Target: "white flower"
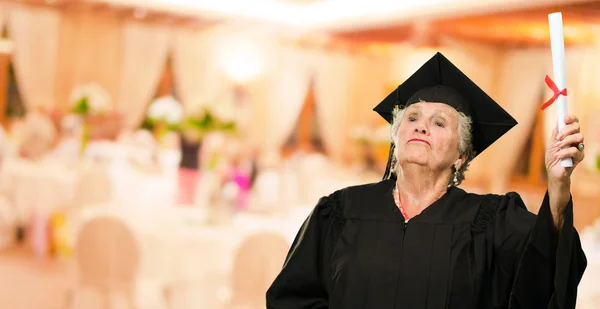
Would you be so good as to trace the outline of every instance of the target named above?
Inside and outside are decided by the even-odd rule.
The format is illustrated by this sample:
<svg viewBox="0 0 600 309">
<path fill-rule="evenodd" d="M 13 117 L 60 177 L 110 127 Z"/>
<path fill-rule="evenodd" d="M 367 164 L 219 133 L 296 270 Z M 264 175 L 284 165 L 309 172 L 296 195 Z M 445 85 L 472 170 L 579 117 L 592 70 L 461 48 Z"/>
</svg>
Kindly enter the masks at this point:
<svg viewBox="0 0 600 309">
<path fill-rule="evenodd" d="M 89 110 L 90 114 L 100 114 L 106 112 L 110 109 L 111 103 L 111 98 L 108 92 L 97 83 L 88 83 L 75 87 L 71 92 L 69 101 L 72 106 L 77 105 L 82 98 L 87 97 L 88 102 L 89 106 Z"/>
<path fill-rule="evenodd" d="M 147 115 L 149 119 L 154 120 L 164 120 L 170 124 L 176 124 L 182 121 L 184 114 L 181 104 L 172 96 L 167 96 L 159 98 L 152 102 L 148 110 Z"/>
</svg>

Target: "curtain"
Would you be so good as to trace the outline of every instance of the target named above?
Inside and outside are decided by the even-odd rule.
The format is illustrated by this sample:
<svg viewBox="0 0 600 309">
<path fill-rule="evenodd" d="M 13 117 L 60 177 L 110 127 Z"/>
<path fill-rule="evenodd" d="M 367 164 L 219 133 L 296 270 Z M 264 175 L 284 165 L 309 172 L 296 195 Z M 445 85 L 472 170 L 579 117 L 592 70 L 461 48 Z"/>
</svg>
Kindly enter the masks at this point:
<svg viewBox="0 0 600 309">
<path fill-rule="evenodd" d="M 4 29 L 4 28 L 8 22 L 9 14 L 10 11 L 12 6 L 10 4 L 6 3 L 0 3 L 0 29 Z"/>
<path fill-rule="evenodd" d="M 348 134 L 348 109 L 354 103 L 351 91 L 353 87 L 355 67 L 351 56 L 340 52 L 319 52 L 316 59 L 315 78 L 315 97 L 316 109 L 320 131 L 323 137 L 327 149 L 331 157 L 336 160 L 341 159 L 344 154 L 344 146 L 349 137 Z"/>
<path fill-rule="evenodd" d="M 154 94 L 166 64 L 170 43 L 170 30 L 167 26 L 130 21 L 125 24 L 123 28 L 122 61 L 119 91 L 116 102 L 116 108 L 124 118 L 124 129 L 132 130 L 138 127 L 144 118 L 146 109 Z"/>
<path fill-rule="evenodd" d="M 57 63 L 58 68 L 56 76 L 58 104 L 63 110 L 68 108 L 68 98 L 73 88 L 85 83 L 97 83 L 109 93 L 114 104 L 120 86 L 122 49 L 123 19 L 116 14 L 102 11 L 98 12 L 91 9 L 78 9 L 73 11 L 63 10 L 60 26 L 59 53 Z"/>
<path fill-rule="evenodd" d="M 27 110 L 32 111 L 38 106 L 42 106 L 46 108 L 53 108 L 56 104 L 56 90 L 59 31 L 61 16 L 55 9 L 17 5 L 12 8 L 8 20 L 9 34 L 14 43 L 13 61 L 20 94 Z"/>
<path fill-rule="evenodd" d="M 297 47 L 284 45 L 279 45 L 274 47 L 276 52 L 272 60 L 274 64 L 273 69 L 266 73 L 270 86 L 266 109 L 268 125 L 266 127 L 270 129 L 265 136 L 267 151 L 278 153 L 281 147 L 294 128 L 301 110 L 310 86 L 314 63 L 314 56 L 303 49 Z"/>
<path fill-rule="evenodd" d="M 363 125 L 369 123 L 385 123 L 383 119 L 376 113 L 372 109 L 383 100 L 392 89 L 398 86 L 389 80 L 390 72 L 390 59 L 386 57 L 380 57 L 372 55 L 358 55 L 353 57 L 354 68 L 355 72 L 352 76 L 352 86 L 347 89 L 351 97 L 346 106 L 347 112 L 347 118 L 349 125 L 349 129 L 356 125 Z"/>
<path fill-rule="evenodd" d="M 597 156 L 600 156 L 600 126 L 598 120 L 600 117 L 600 87 L 598 87 L 598 80 L 600 77 L 600 42 L 586 49 L 583 56 L 580 59 L 579 82 L 578 97 L 576 114 L 579 118 L 585 138 L 586 156 L 583 164 L 588 172 L 599 173 L 596 164 Z M 582 171 L 585 169 L 577 169 Z"/>
<path fill-rule="evenodd" d="M 220 65 L 218 52 L 217 48 L 219 36 L 223 34 L 219 27 L 201 30 L 195 29 L 179 28 L 174 31 L 173 52 L 173 69 L 176 92 L 183 105 L 186 112 L 198 112 L 200 108 L 218 104 L 228 98 L 228 85 L 223 71 Z"/>
</svg>

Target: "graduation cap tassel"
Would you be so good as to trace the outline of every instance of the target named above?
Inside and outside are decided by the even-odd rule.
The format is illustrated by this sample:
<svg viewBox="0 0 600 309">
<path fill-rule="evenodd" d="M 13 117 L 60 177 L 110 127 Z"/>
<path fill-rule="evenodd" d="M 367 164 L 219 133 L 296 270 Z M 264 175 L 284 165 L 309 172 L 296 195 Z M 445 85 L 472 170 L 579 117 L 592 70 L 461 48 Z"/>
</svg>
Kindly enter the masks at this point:
<svg viewBox="0 0 600 309">
<path fill-rule="evenodd" d="M 384 173 L 383 180 L 387 180 L 387 179 L 391 178 L 391 170 L 393 159 L 394 148 L 394 144 L 392 143 L 391 143 L 389 152 L 388 159 L 386 166 L 386 169 Z"/>
</svg>

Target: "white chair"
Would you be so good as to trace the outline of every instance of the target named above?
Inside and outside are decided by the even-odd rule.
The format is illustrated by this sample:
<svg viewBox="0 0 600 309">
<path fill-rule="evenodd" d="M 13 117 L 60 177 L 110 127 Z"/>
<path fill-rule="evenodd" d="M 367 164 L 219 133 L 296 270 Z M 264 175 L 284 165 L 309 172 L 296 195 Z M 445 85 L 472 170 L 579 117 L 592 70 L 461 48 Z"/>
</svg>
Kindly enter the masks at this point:
<svg viewBox="0 0 600 309">
<path fill-rule="evenodd" d="M 132 309 L 137 308 L 134 299 L 136 278 L 140 262 L 140 251 L 133 233 L 124 223 L 116 218 L 107 216 L 101 216 L 88 220 L 83 226 L 78 235 L 75 250 L 78 278 L 78 286 L 68 291 L 66 297 L 66 308 L 72 308 L 75 291 L 79 288 L 90 288 L 100 293 L 102 301 L 102 309 L 111 309 L 111 296 L 116 292 L 126 297 L 128 306 Z"/>
<path fill-rule="evenodd" d="M 289 245 L 284 236 L 278 233 L 272 232 L 261 232 L 246 238 L 237 251 L 234 257 L 231 290 L 232 296 L 230 301 L 226 307 L 231 308 L 244 308 L 251 309 L 266 308 L 265 297 L 266 291 L 280 271 L 288 251 Z"/>
</svg>

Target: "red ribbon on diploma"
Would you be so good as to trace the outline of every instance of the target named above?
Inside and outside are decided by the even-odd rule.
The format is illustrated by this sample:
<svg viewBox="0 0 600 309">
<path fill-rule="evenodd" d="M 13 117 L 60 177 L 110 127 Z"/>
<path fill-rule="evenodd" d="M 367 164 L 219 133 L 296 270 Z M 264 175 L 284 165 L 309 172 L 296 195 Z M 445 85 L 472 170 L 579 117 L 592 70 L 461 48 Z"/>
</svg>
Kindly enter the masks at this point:
<svg viewBox="0 0 600 309">
<path fill-rule="evenodd" d="M 548 86 L 554 93 L 554 95 L 546 102 L 541 106 L 541 110 L 543 110 L 549 106 L 557 99 L 559 95 L 562 95 L 567 96 L 567 89 L 559 90 L 555 83 L 550 79 L 551 78 L 547 75 L 546 74 L 545 81 Z"/>
</svg>

